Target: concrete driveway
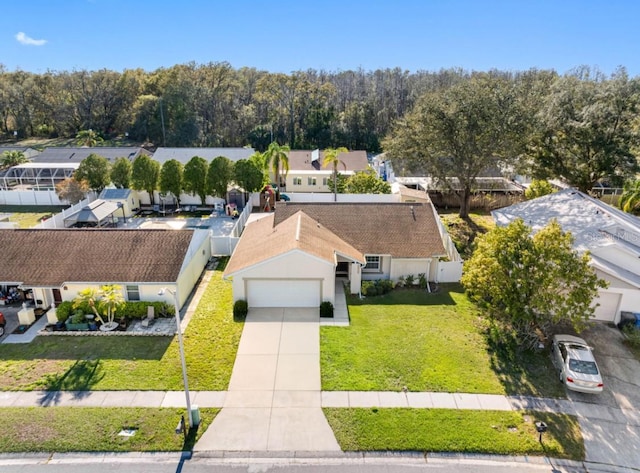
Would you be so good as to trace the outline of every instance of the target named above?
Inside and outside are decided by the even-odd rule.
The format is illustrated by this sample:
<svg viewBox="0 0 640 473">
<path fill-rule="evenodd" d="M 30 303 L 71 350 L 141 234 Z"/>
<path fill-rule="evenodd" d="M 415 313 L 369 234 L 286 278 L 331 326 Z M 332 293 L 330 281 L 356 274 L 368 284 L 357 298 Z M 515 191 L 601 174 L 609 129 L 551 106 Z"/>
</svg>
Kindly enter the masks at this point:
<svg viewBox="0 0 640 473">
<path fill-rule="evenodd" d="M 19 326 L 18 312 L 23 306 L 19 303 L 8 306 L 6 305 L 0 306 L 0 312 L 2 312 L 5 318 L 6 322 L 5 331 L 4 335 L 0 339 L 0 343 L 9 335 Z"/>
<path fill-rule="evenodd" d="M 579 419 L 585 443 L 586 461 L 637 468 L 640 463 L 640 363 L 626 347 L 623 343 L 624 338 L 618 329 L 600 323 L 580 334 L 594 349 L 594 354 L 603 375 L 605 390 L 601 394 L 591 395 L 567 391 L 568 398 L 572 401 Z"/>
<path fill-rule="evenodd" d="M 319 345 L 319 314 L 317 308 L 267 308 L 250 310 L 245 323 L 223 408 L 195 446 L 193 451 L 341 451 L 321 408 L 321 391 Z"/>
</svg>

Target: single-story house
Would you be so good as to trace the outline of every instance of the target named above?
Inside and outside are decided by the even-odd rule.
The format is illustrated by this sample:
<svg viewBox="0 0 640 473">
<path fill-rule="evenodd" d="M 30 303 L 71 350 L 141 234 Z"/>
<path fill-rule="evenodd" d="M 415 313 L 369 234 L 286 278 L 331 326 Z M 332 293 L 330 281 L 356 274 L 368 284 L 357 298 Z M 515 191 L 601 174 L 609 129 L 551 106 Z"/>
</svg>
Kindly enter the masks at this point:
<svg viewBox="0 0 640 473">
<path fill-rule="evenodd" d="M 30 294 L 37 307 L 46 308 L 61 302 L 73 300 L 79 292 L 89 287 L 97 288 L 106 284 L 117 284 L 121 286 L 125 300 L 164 301 L 173 305 L 173 295 L 168 291 L 162 296 L 157 293 L 164 287 L 178 293 L 179 305 L 182 306 L 192 291 L 211 255 L 208 232 L 200 230 L 146 230 L 88 229 L 17 229 L 13 230 L 0 230 L 0 246 L 2 250 L 2 263 L 0 267 L 0 286 L 15 287 Z"/>
<path fill-rule="evenodd" d="M 157 161 L 162 165 L 169 160 L 176 160 L 185 165 L 195 156 L 201 157 L 210 163 L 215 157 L 223 156 L 234 162 L 243 159 L 249 159 L 255 152 L 254 148 L 246 147 L 203 147 L 195 148 L 191 147 L 181 148 L 176 148 L 158 147 L 153 155 L 153 159 Z"/>
<path fill-rule="evenodd" d="M 40 153 L 29 160 L 33 163 L 44 164 L 59 164 L 80 163 L 91 154 L 95 154 L 103 157 L 107 159 L 113 164 L 117 158 L 124 157 L 133 162 L 135 158 L 141 155 L 152 155 L 149 151 L 141 147 L 114 147 L 98 146 L 96 147 L 50 147 L 46 148 Z"/>
<path fill-rule="evenodd" d="M 323 301 L 335 302 L 335 278 L 346 278 L 351 294 L 359 293 L 362 280 L 389 279 L 396 281 L 401 277 L 424 273 L 430 281 L 438 281 L 439 259 L 448 257 L 432 205 L 395 203 L 391 204 L 369 203 L 280 203 L 273 214 L 248 224 L 225 270 L 225 277 L 233 280 L 234 300 L 246 299 L 250 307 L 275 307 L 286 306 L 317 307 Z"/>
<path fill-rule="evenodd" d="M 567 189 L 491 212 L 498 225 L 507 225 L 520 217 L 535 232 L 548 224 L 552 219 L 556 219 L 565 232 L 571 232 L 575 240 L 574 247 L 581 252 L 589 251 L 591 258 L 591 264 L 600 278 L 609 282 L 609 287 L 600 290 L 599 297 L 593 302 L 599 304 L 595 311 L 595 319 L 617 323 L 620 319 L 620 311 L 640 312 L 640 219 L 606 204 L 575 189 Z"/>
<path fill-rule="evenodd" d="M 329 185 L 329 181 L 333 175 L 333 166 L 323 166 L 324 152 L 319 150 L 308 151 L 302 150 L 293 150 L 288 153 L 288 160 L 289 170 L 286 177 L 285 188 L 287 192 L 303 192 L 307 193 L 318 192 L 328 193 L 333 191 Z M 359 171 L 364 171 L 370 168 L 365 151 L 348 151 L 350 152 L 338 154 L 338 158 L 343 164 L 338 165 L 338 172 L 343 175 L 352 175 Z"/>
</svg>

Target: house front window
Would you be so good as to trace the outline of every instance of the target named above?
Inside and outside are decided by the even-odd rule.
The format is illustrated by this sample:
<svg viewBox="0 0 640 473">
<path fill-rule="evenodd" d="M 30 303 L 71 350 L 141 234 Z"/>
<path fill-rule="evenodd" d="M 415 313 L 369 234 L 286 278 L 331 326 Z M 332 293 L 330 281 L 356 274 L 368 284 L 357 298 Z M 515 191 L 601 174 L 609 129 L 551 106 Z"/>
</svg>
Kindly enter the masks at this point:
<svg viewBox="0 0 640 473">
<path fill-rule="evenodd" d="M 366 265 L 363 271 L 372 272 L 380 272 L 381 270 L 381 257 L 379 256 L 366 256 Z"/>
<path fill-rule="evenodd" d="M 302 185 L 302 179 L 299 177 L 294 177 L 293 180 L 293 184 L 294 186 L 298 186 Z"/>
<path fill-rule="evenodd" d="M 323 178 L 323 186 L 326 186 L 324 187 L 328 186 L 328 178 L 324 177 L 326 178 Z"/>
<path fill-rule="evenodd" d="M 128 285 L 126 286 L 127 296 L 127 300 L 132 301 L 139 301 L 140 299 L 139 286 L 135 285 Z"/>
<path fill-rule="evenodd" d="M 314 177 L 308 177 L 308 185 L 313 186 L 317 185 L 316 184 L 316 178 Z"/>
</svg>

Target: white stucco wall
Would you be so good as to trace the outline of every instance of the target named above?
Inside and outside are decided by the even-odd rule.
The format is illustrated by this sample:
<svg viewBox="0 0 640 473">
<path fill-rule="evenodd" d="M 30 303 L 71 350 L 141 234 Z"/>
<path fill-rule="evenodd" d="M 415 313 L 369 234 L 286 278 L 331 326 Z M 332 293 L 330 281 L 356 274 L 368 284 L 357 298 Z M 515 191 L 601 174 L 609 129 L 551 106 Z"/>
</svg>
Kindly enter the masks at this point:
<svg viewBox="0 0 640 473">
<path fill-rule="evenodd" d="M 190 246 L 185 257 L 178 280 L 179 296 L 179 304 L 181 309 L 201 275 L 204 268 L 211 257 L 211 247 L 209 239 L 209 232 L 206 230 L 195 230 Z"/>
<path fill-rule="evenodd" d="M 381 256 L 381 266 L 380 270 L 376 271 L 368 271 L 364 269 L 362 271 L 362 280 L 371 280 L 386 279 L 390 279 L 392 259 L 391 255 L 367 255 L 370 256 Z"/>
<path fill-rule="evenodd" d="M 233 296 L 234 301 L 246 298 L 246 279 L 322 279 L 322 300 L 334 303 L 335 291 L 335 265 L 331 263 L 298 250 L 293 250 L 275 258 L 268 260 L 234 274 L 232 278 Z"/>
</svg>

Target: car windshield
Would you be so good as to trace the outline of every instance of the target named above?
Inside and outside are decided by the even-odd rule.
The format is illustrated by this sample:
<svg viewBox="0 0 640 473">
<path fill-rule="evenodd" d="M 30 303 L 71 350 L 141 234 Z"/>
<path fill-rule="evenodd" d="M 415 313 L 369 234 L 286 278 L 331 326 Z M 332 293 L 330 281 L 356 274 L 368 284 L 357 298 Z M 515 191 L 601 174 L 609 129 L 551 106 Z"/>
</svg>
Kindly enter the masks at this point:
<svg viewBox="0 0 640 473">
<path fill-rule="evenodd" d="M 579 373 L 593 375 L 597 375 L 598 371 L 597 366 L 595 362 L 589 361 L 578 360 L 570 358 L 569 361 L 569 369 L 574 372 Z"/>
</svg>

